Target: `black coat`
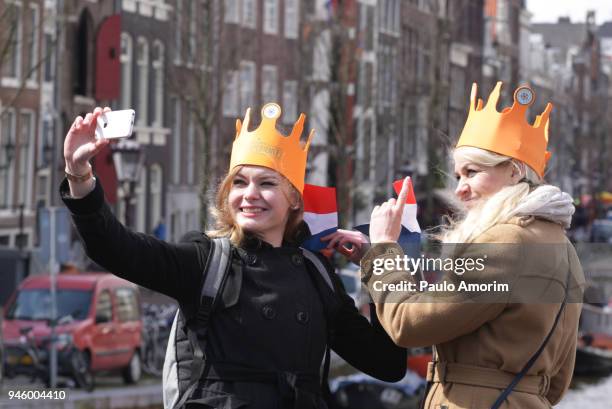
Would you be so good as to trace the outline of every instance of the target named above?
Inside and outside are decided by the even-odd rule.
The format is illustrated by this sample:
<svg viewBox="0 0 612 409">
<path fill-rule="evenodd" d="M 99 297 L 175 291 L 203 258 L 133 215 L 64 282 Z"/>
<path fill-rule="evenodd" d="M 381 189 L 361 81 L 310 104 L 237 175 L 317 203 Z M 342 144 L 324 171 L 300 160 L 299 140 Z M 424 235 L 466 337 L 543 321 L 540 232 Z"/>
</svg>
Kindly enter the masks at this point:
<svg viewBox="0 0 612 409">
<path fill-rule="evenodd" d="M 211 318 L 206 349 L 207 362 L 213 368 L 208 379 L 202 379 L 192 398 L 203 407 L 233 408 L 238 407 L 258 408 L 293 407 L 298 399 L 309 403 L 305 407 L 326 407 L 321 398 L 319 371 L 327 344 L 351 365 L 364 372 L 382 380 L 398 381 L 406 372 L 406 351 L 394 344 L 377 321 L 375 312 L 371 314 L 372 326 L 358 311 L 335 274 L 331 274 L 336 292 L 329 288 L 309 261 L 305 260 L 297 246 L 274 247 L 260 240 L 251 239 L 241 248 L 232 248 L 233 258 L 228 280 L 222 293 L 222 302 Z M 186 315 L 194 314 L 201 293 L 203 264 L 210 246 L 210 238 L 200 233 L 192 234 L 185 243 L 173 244 L 158 240 L 153 236 L 132 232 L 117 221 L 104 200 L 104 194 L 99 182 L 92 192 L 82 199 L 70 198 L 66 179 L 60 187 L 62 199 L 68 208 L 90 258 L 116 275 L 142 286 L 175 298 Z M 224 380 L 224 375 L 233 380 L 236 370 L 253 370 L 253 381 L 242 379 L 231 381 Z M 278 375 L 278 383 L 260 377 L 260 373 Z M 204 257 L 199 256 L 196 246 L 200 246 Z"/>
</svg>

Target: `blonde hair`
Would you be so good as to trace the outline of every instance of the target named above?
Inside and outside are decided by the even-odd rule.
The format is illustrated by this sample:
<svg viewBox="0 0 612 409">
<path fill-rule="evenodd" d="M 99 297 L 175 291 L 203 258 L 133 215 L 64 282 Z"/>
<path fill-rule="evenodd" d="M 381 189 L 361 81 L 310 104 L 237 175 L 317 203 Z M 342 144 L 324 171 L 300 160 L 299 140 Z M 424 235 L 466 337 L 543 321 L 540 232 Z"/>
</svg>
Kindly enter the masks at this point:
<svg viewBox="0 0 612 409">
<path fill-rule="evenodd" d="M 449 226 L 442 228 L 442 232 L 438 237 L 442 242 L 451 243 L 470 243 L 481 234 L 495 225 L 506 222 L 515 216 L 515 207 L 530 193 L 532 186 L 540 185 L 542 181 L 536 172 L 523 162 L 513 158 L 478 148 L 472 147 L 460 147 L 455 150 L 453 154 L 455 161 L 461 159 L 468 162 L 487 167 L 493 167 L 508 163 L 515 167 L 523 177 L 517 184 L 506 186 L 494 194 L 454 220 L 450 220 Z"/>
<path fill-rule="evenodd" d="M 239 246 L 244 243 L 246 236 L 246 232 L 237 224 L 230 207 L 228 199 L 234 178 L 242 168 L 242 166 L 235 166 L 224 178 L 219 185 L 213 206 L 211 206 L 211 212 L 215 220 L 215 228 L 206 232 L 209 237 L 228 237 L 234 245 Z M 293 242 L 299 227 L 303 219 L 304 205 L 302 196 L 298 190 L 283 176 L 279 174 L 282 182 L 281 190 L 289 202 L 293 203 L 289 196 L 297 197 L 298 204 L 293 204 L 290 208 L 283 239 L 288 242 Z"/>
</svg>

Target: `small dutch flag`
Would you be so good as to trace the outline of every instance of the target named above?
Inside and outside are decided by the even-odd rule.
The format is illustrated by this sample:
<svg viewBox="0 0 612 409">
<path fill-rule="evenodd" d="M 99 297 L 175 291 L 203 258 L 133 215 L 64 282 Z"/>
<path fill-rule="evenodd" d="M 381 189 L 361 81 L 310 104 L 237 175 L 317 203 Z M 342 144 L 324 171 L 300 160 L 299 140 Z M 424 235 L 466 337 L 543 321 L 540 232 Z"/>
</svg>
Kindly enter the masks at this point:
<svg viewBox="0 0 612 409">
<path fill-rule="evenodd" d="M 309 228 L 311 235 L 307 240 L 302 243 L 302 247 L 312 251 L 319 251 L 325 248 L 328 243 L 320 240 L 321 238 L 337 231 L 338 227 L 338 217 L 336 199 L 336 188 L 318 186 L 305 184 L 303 192 L 304 208 L 304 220 Z"/>
</svg>

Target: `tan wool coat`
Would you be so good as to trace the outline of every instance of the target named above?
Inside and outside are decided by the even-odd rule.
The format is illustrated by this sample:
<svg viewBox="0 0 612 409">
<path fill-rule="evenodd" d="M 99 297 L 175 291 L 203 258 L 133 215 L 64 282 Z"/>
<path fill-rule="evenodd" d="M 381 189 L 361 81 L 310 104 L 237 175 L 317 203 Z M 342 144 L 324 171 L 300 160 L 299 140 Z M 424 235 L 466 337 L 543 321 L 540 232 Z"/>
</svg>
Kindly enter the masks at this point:
<svg viewBox="0 0 612 409">
<path fill-rule="evenodd" d="M 576 253 L 560 225 L 531 217 L 513 220 L 493 227 L 478 237 L 474 246 L 487 245 L 486 268 L 479 274 L 463 274 L 459 279 L 480 283 L 507 280 L 508 276 L 526 275 L 511 286 L 510 294 L 498 296 L 494 301 L 447 299 L 434 301 L 427 292 L 413 291 L 380 291 L 381 285 L 420 281 L 404 270 L 386 270 L 381 274 L 372 274 L 377 259 L 394 259 L 399 255 L 403 256 L 402 249 L 395 243 L 375 244 L 361 260 L 362 278 L 376 303 L 377 314 L 384 328 L 397 344 L 404 347 L 435 346 L 439 363 L 430 372 L 430 377 L 435 380 L 426 398 L 425 409 L 490 408 L 505 387 L 540 347 L 552 327 L 567 288 L 571 294 L 549 341 L 523 380 L 502 404 L 501 408 L 549 408 L 560 400 L 569 387 L 575 360 L 578 324 L 581 308 L 581 291 L 584 287 L 584 275 Z M 537 288 L 546 288 L 548 295 L 553 294 L 552 298 L 538 298 Z M 471 245 L 467 245 L 464 255 L 469 254 Z"/>
</svg>

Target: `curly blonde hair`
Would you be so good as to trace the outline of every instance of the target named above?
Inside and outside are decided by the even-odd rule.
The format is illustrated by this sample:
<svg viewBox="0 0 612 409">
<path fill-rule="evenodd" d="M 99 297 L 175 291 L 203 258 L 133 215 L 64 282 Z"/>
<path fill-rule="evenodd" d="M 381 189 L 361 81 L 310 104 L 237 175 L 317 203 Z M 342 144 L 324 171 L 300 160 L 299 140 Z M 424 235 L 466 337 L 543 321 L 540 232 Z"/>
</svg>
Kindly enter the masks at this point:
<svg viewBox="0 0 612 409">
<path fill-rule="evenodd" d="M 244 243 L 247 233 L 237 224 L 230 207 L 228 199 L 230 191 L 232 187 L 232 182 L 243 166 L 237 166 L 228 173 L 221 182 L 218 187 L 214 203 L 211 207 L 212 214 L 215 219 L 215 228 L 206 232 L 209 237 L 228 237 L 234 245 L 239 246 Z M 302 195 L 285 177 L 281 175 L 282 186 L 281 191 L 292 205 L 289 210 L 289 214 L 284 233 L 283 240 L 290 243 L 294 242 L 298 230 L 303 220 L 304 206 Z"/>
</svg>

